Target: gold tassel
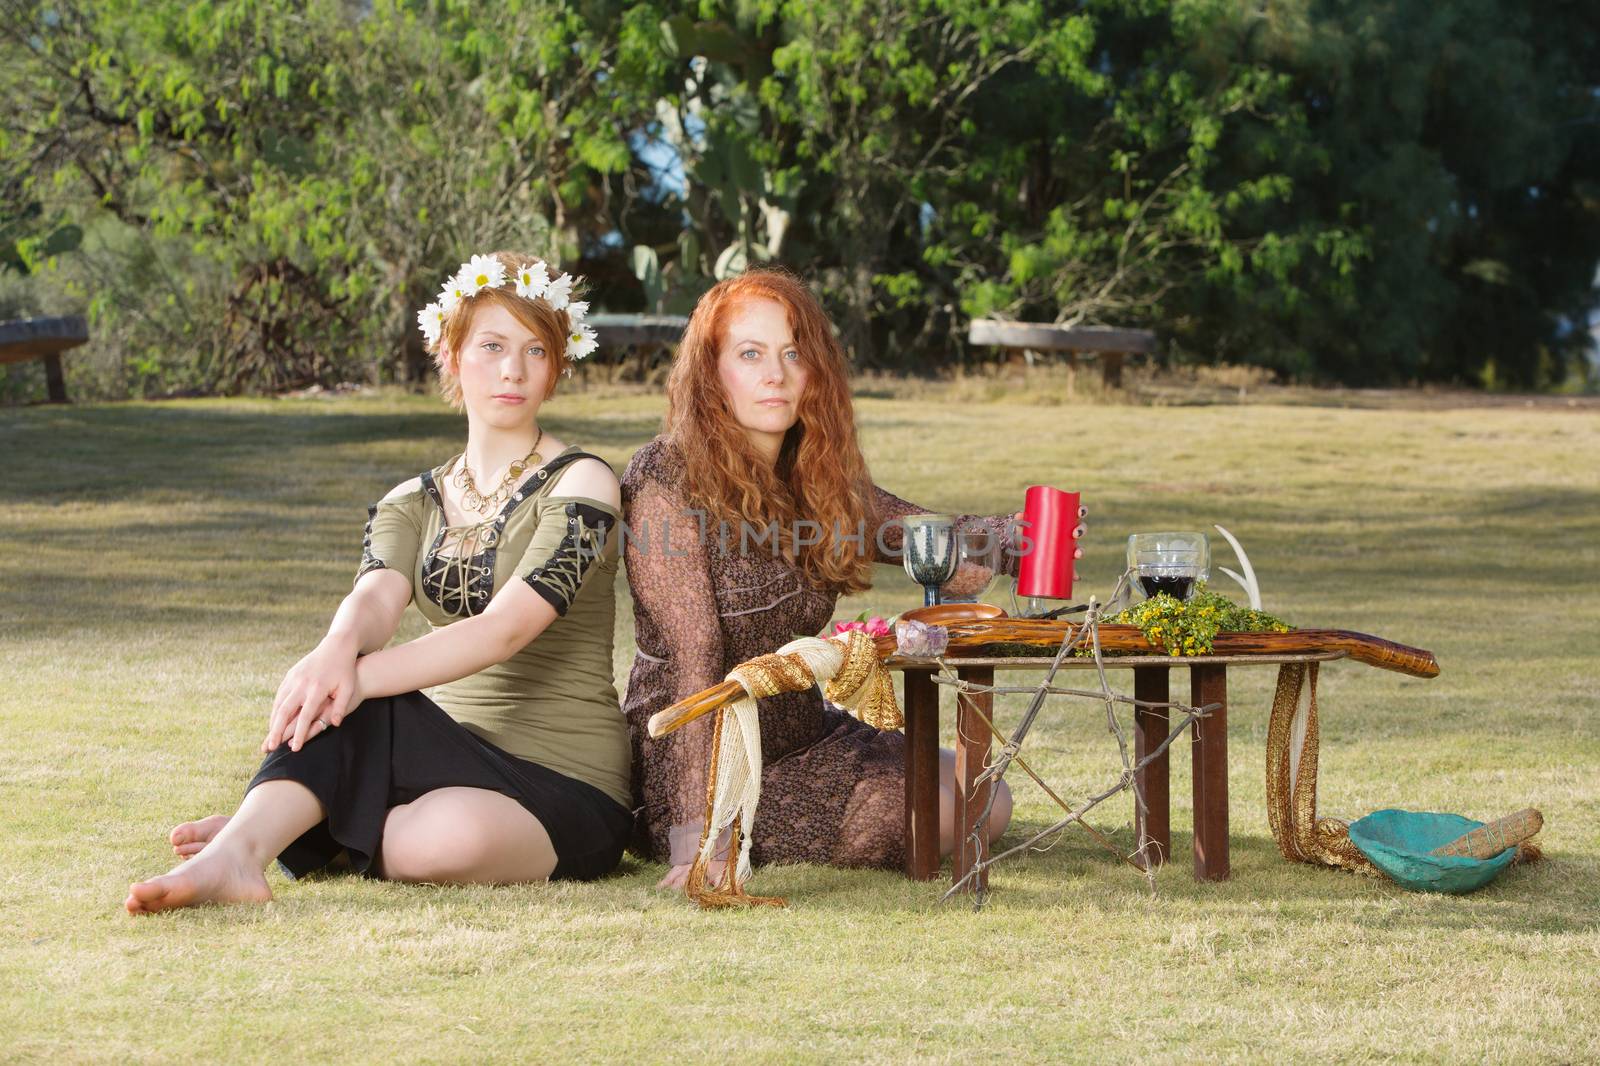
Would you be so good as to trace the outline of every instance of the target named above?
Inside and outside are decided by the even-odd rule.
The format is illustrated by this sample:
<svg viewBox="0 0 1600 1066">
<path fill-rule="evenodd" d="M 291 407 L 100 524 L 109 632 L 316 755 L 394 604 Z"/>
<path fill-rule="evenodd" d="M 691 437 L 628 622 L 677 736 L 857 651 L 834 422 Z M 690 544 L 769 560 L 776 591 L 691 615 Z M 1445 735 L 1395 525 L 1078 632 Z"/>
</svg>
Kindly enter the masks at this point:
<svg viewBox="0 0 1600 1066">
<path fill-rule="evenodd" d="M 1267 743 L 1266 792 L 1269 824 L 1280 851 L 1290 861 L 1330 865 L 1374 876 L 1383 876 L 1349 839 L 1347 823 L 1337 819 L 1316 816 L 1319 734 L 1316 695 L 1318 663 L 1288 664 L 1281 666 L 1270 719 Z M 1308 701 L 1305 733 L 1300 746 L 1298 774 L 1290 781 L 1294 721 L 1303 689 Z M 1539 846 L 1530 840 L 1520 840 L 1514 864 L 1537 862 L 1542 856 Z M 1517 819 L 1536 830 L 1537 811 L 1524 811 L 1505 820 Z M 1512 834 L 1508 834 L 1501 849 L 1510 844 Z"/>
<path fill-rule="evenodd" d="M 708 909 L 747 906 L 786 906 L 786 900 L 781 897 L 754 896 L 745 892 L 738 878 L 738 862 L 742 844 L 741 812 L 736 811 L 731 827 L 730 843 L 720 884 L 707 887 L 707 866 L 703 857 L 711 826 L 718 768 L 721 755 L 725 711 L 719 710 L 715 719 L 711 759 L 708 775 L 702 834 L 686 883 L 685 894 L 701 908 Z"/>
</svg>

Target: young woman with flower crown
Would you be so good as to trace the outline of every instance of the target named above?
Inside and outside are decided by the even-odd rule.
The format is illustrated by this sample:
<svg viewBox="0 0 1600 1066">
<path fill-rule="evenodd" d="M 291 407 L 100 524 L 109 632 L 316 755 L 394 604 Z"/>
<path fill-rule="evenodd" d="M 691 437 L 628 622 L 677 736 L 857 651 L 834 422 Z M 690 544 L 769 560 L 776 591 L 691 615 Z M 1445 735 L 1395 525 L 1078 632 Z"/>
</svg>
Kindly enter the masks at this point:
<svg viewBox="0 0 1600 1066">
<path fill-rule="evenodd" d="M 845 359 L 824 311 L 805 285 L 784 272 L 758 269 L 712 287 L 694 311 L 670 372 L 665 432 L 636 453 L 623 476 L 628 577 L 635 604 L 637 649 L 624 704 L 634 743 L 634 797 L 642 812 L 635 844 L 671 865 L 661 887 L 682 886 L 701 841 L 713 722 L 706 716 L 658 740 L 648 739 L 649 716 L 722 680 L 733 667 L 826 627 L 839 596 L 868 588 L 873 563 L 898 564 L 903 531 L 895 519 L 924 510 L 874 485 L 857 442 Z M 877 730 L 829 706 L 815 690 L 768 697 L 759 704 L 764 767 L 753 835 L 753 861 L 896 867 L 904 857 L 904 736 Z M 942 769 L 941 844 L 947 854 L 953 845 L 953 754 L 946 752 Z M 1010 546 L 1013 516 L 959 516 L 958 528 L 987 528 Z M 1010 819 L 1010 795 L 1004 784 L 989 829 L 997 837 Z"/>
<path fill-rule="evenodd" d="M 468 431 L 463 453 L 397 487 L 371 509 L 357 579 L 320 644 L 287 673 L 277 693 L 262 749 L 268 753 L 236 813 L 179 825 L 169 839 L 184 861 L 169 874 L 132 885 L 124 906 L 135 914 L 210 901 L 265 901 L 271 895 L 262 870 L 274 857 L 294 878 L 326 865 L 343 851 L 359 873 L 403 881 L 498 883 L 601 876 L 615 867 L 629 831 L 629 742 L 612 679 L 613 585 L 618 563 L 619 484 L 608 465 L 544 431 L 537 416 L 563 374 L 596 345 L 568 274 L 552 279 L 544 263 L 527 256 L 501 253 L 473 257 L 419 317 L 449 402 L 466 410 Z M 385 650 L 410 602 L 428 619 L 432 632 L 403 646 Z"/>
</svg>

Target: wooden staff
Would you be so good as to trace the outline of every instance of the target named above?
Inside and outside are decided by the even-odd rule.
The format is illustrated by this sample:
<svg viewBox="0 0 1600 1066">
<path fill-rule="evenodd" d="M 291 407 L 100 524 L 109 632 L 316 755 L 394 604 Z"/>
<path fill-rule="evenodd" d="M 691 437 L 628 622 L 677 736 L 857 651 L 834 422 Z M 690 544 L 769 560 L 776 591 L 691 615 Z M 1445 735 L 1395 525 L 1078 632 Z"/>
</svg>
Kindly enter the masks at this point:
<svg viewBox="0 0 1600 1066">
<path fill-rule="evenodd" d="M 1212 655 L 1284 655 L 1339 651 L 1359 662 L 1421 678 L 1437 677 L 1440 669 L 1433 653 L 1353 631 L 1325 629 L 1298 629 L 1287 632 L 1218 632 L 1213 641 Z M 952 623 L 946 627 L 949 651 L 970 650 L 993 644 L 1017 644 L 1055 649 L 1076 633 L 1081 624 L 1059 620 L 1001 618 Z M 665 735 L 703 715 L 720 709 L 744 696 L 744 689 L 736 681 L 724 681 L 659 711 L 648 721 L 648 734 L 653 738 Z M 1098 630 L 1101 647 L 1110 652 L 1166 655 L 1166 648 L 1150 643 L 1136 625 L 1101 625 Z M 880 655 L 888 658 L 898 648 L 896 636 L 877 637 L 874 643 Z M 1186 657 L 1172 656 L 1175 665 L 1181 665 Z"/>
</svg>

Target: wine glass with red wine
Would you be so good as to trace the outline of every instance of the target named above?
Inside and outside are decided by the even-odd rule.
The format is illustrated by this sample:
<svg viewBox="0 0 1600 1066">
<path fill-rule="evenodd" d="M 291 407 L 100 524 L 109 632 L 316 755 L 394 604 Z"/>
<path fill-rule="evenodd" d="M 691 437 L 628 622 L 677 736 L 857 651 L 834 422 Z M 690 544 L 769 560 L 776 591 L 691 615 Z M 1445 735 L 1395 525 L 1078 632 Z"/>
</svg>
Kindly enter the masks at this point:
<svg viewBox="0 0 1600 1066">
<path fill-rule="evenodd" d="M 1195 584 L 1208 578 L 1210 563 L 1209 543 L 1205 534 L 1196 532 L 1135 533 L 1128 538 L 1127 562 L 1132 584 L 1148 598 L 1164 593 L 1185 601 L 1193 592 Z"/>
</svg>

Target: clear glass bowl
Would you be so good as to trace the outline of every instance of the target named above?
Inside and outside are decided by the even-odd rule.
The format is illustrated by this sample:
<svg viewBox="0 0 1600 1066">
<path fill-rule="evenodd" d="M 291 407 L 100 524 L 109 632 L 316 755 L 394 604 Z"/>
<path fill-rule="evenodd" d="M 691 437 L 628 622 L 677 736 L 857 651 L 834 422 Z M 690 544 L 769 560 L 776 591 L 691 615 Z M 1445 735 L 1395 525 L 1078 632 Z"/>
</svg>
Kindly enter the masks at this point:
<svg viewBox="0 0 1600 1066">
<path fill-rule="evenodd" d="M 964 603 L 993 602 L 988 596 L 1001 583 L 1004 551 L 1004 538 L 986 526 L 959 530 L 956 535 L 958 555 L 958 564 L 955 573 L 940 588 L 940 600 L 944 603 Z"/>
</svg>

